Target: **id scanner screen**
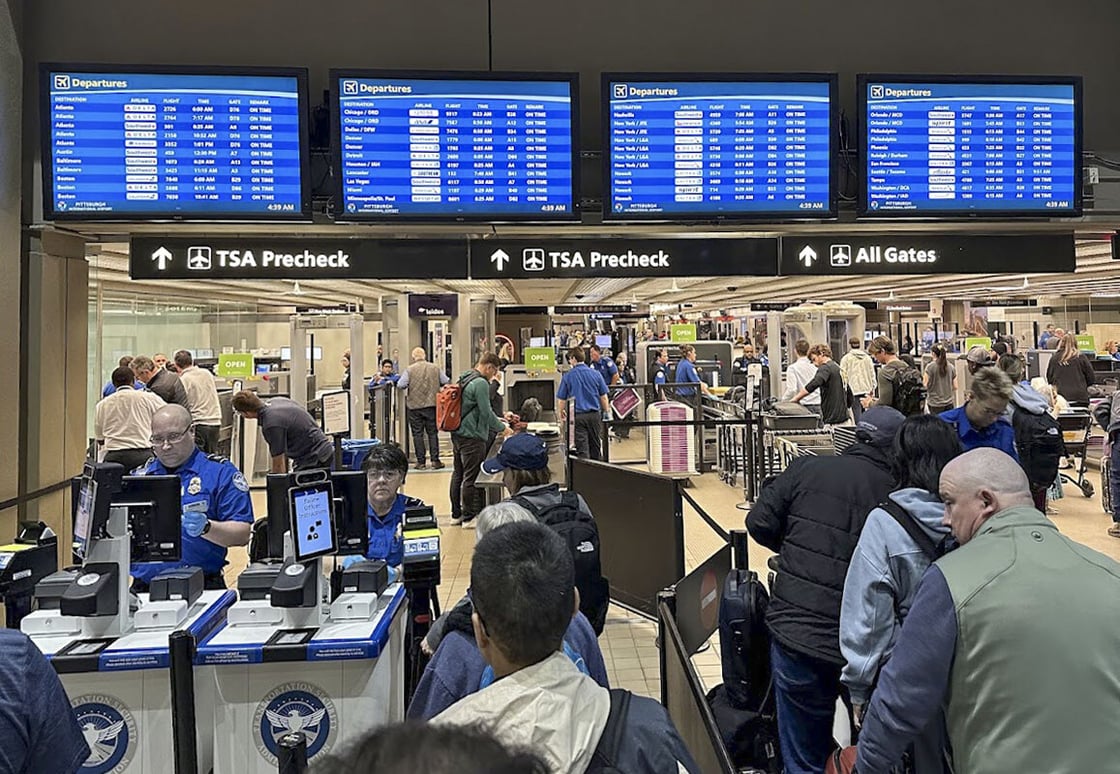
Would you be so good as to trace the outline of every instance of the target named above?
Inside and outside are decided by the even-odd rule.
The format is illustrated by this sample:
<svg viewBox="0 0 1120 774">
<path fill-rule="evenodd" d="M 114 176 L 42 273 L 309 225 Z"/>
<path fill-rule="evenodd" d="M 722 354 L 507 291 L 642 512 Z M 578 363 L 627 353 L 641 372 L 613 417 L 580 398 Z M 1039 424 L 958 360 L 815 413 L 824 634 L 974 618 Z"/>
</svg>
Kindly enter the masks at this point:
<svg viewBox="0 0 1120 774">
<path fill-rule="evenodd" d="M 1080 182 L 1080 161 L 1076 157 L 1075 94 L 1073 85 L 1032 85 L 945 83 L 893 83 L 871 82 L 866 84 L 866 191 L 865 208 L 871 212 L 937 212 L 999 210 L 1061 214 L 1076 210 L 1075 188 Z"/>
<path fill-rule="evenodd" d="M 812 214 L 831 210 L 830 82 L 628 82 L 609 83 L 608 129 L 610 208 L 613 215 L 775 213 Z"/>
<path fill-rule="evenodd" d="M 565 217 L 574 213 L 572 112 L 571 89 L 569 82 L 369 79 L 342 77 L 337 85 L 340 103 L 342 206 L 347 214 L 369 218 L 398 216 Z"/>
<path fill-rule="evenodd" d="M 331 500 L 329 492 L 325 490 L 307 490 L 294 494 L 294 529 L 298 534 L 299 554 L 308 555 L 334 550 L 330 521 L 331 517 Z"/>
<path fill-rule="evenodd" d="M 55 72 L 49 74 L 49 155 L 52 167 L 49 179 L 53 207 L 57 213 L 226 215 L 267 216 L 298 215 L 302 212 L 300 104 L 298 82 L 295 77 L 170 74 L 127 74 Z"/>
</svg>

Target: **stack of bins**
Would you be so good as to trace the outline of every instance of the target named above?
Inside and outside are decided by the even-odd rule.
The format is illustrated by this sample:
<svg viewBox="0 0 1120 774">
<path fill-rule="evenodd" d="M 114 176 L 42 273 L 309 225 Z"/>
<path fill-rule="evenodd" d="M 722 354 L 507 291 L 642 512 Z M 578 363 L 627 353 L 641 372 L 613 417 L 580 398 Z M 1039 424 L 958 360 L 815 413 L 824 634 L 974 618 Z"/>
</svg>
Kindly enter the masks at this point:
<svg viewBox="0 0 1120 774">
<path fill-rule="evenodd" d="M 648 438 L 648 456 L 650 470 L 655 473 L 666 474 L 696 474 L 696 453 L 695 426 L 682 424 L 669 426 L 653 425 L 649 427 Z M 693 411 L 688 405 L 672 401 L 653 402 L 647 409 L 647 422 L 691 422 L 693 418 Z"/>
</svg>

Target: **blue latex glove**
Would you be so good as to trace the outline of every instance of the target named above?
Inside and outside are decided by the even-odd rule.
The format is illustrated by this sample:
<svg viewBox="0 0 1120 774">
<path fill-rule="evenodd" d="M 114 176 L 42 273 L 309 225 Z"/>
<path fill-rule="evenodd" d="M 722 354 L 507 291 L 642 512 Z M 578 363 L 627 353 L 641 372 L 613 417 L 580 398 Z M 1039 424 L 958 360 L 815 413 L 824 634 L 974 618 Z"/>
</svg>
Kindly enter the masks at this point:
<svg viewBox="0 0 1120 774">
<path fill-rule="evenodd" d="M 347 569 L 357 563 L 366 559 L 366 557 L 361 555 L 349 555 L 343 558 L 342 565 L 343 570 Z"/>
<path fill-rule="evenodd" d="M 398 583 L 401 579 L 402 573 L 400 567 L 388 566 L 388 580 L 389 584 Z"/>
<path fill-rule="evenodd" d="M 191 509 L 189 506 L 183 510 L 181 523 L 183 531 L 188 535 L 192 537 L 197 537 L 201 536 L 208 520 L 207 513 L 204 509 Z"/>
</svg>

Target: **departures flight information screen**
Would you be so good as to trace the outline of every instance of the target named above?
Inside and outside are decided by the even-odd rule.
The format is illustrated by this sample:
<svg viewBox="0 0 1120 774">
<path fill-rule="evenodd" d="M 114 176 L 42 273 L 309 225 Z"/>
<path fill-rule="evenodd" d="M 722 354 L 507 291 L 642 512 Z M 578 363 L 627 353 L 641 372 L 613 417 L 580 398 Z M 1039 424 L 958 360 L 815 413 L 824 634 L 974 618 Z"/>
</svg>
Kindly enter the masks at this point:
<svg viewBox="0 0 1120 774">
<path fill-rule="evenodd" d="M 831 174 L 832 81 L 652 81 L 608 79 L 606 127 L 608 132 L 609 218 L 781 215 L 819 217 L 833 213 Z"/>
<path fill-rule="evenodd" d="M 298 76 L 105 72 L 46 71 L 48 91 L 44 157 L 50 165 L 46 175 L 48 209 L 58 216 L 124 216 L 243 217 L 247 218 L 298 217 L 304 214 L 300 80 Z"/>
<path fill-rule="evenodd" d="M 893 82 L 867 78 L 861 82 L 865 103 L 863 147 L 865 180 L 862 210 L 867 214 L 1018 212 L 1045 215 L 1076 214 L 1080 204 L 1077 188 L 1080 182 L 1078 90 L 1074 83 L 1027 84 L 1023 83 Z"/>
<path fill-rule="evenodd" d="M 341 73 L 334 76 L 339 98 L 338 128 L 342 218 L 375 220 L 396 218 L 563 219 L 575 217 L 573 80 L 507 80 L 394 77 L 366 77 Z"/>
</svg>

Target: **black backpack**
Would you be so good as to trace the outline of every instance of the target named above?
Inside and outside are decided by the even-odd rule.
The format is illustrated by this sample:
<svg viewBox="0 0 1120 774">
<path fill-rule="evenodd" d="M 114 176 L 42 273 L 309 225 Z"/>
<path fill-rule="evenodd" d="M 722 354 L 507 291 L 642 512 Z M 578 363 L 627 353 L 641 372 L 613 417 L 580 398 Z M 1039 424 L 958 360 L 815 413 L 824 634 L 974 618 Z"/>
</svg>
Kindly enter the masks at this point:
<svg viewBox="0 0 1120 774">
<path fill-rule="evenodd" d="M 1015 443 L 1022 467 L 1026 474 L 1031 485 L 1036 488 L 1049 487 L 1056 479 L 1061 458 L 1065 455 L 1064 439 L 1058 421 L 1048 413 L 1032 414 L 1020 408 L 1013 411 L 1012 422 L 1015 438 Z"/>
<path fill-rule="evenodd" d="M 932 563 L 947 552 L 947 542 L 944 538 L 941 542 L 935 542 L 905 509 L 889 498 L 877 506 L 890 515 L 907 533 Z"/>
<path fill-rule="evenodd" d="M 607 722 L 590 762 L 585 770 L 586 774 L 625 774 L 618 764 L 625 735 L 632 693 L 622 689 L 610 689 L 610 710 Z"/>
<path fill-rule="evenodd" d="M 758 710 L 767 694 L 770 682 L 770 639 L 765 620 L 769 601 L 769 594 L 755 572 L 742 569 L 732 569 L 725 578 L 723 590 L 719 603 L 718 624 L 723 682 L 729 703 L 739 709 Z"/>
<path fill-rule="evenodd" d="M 905 416 L 912 416 L 920 414 L 924 411 L 926 396 L 926 390 L 920 373 L 917 368 L 911 367 L 899 372 L 893 384 L 892 406 Z"/>
<path fill-rule="evenodd" d="M 580 509 L 579 497 L 575 492 L 564 491 L 559 502 L 537 510 L 527 498 L 515 496 L 510 499 L 535 515 L 539 522 L 549 527 L 565 540 L 573 559 L 575 570 L 575 582 L 580 595 L 580 610 L 588 619 L 597 636 L 603 631 L 610 601 L 609 583 L 602 575 L 601 569 L 599 532 L 592 516 Z"/>
</svg>

